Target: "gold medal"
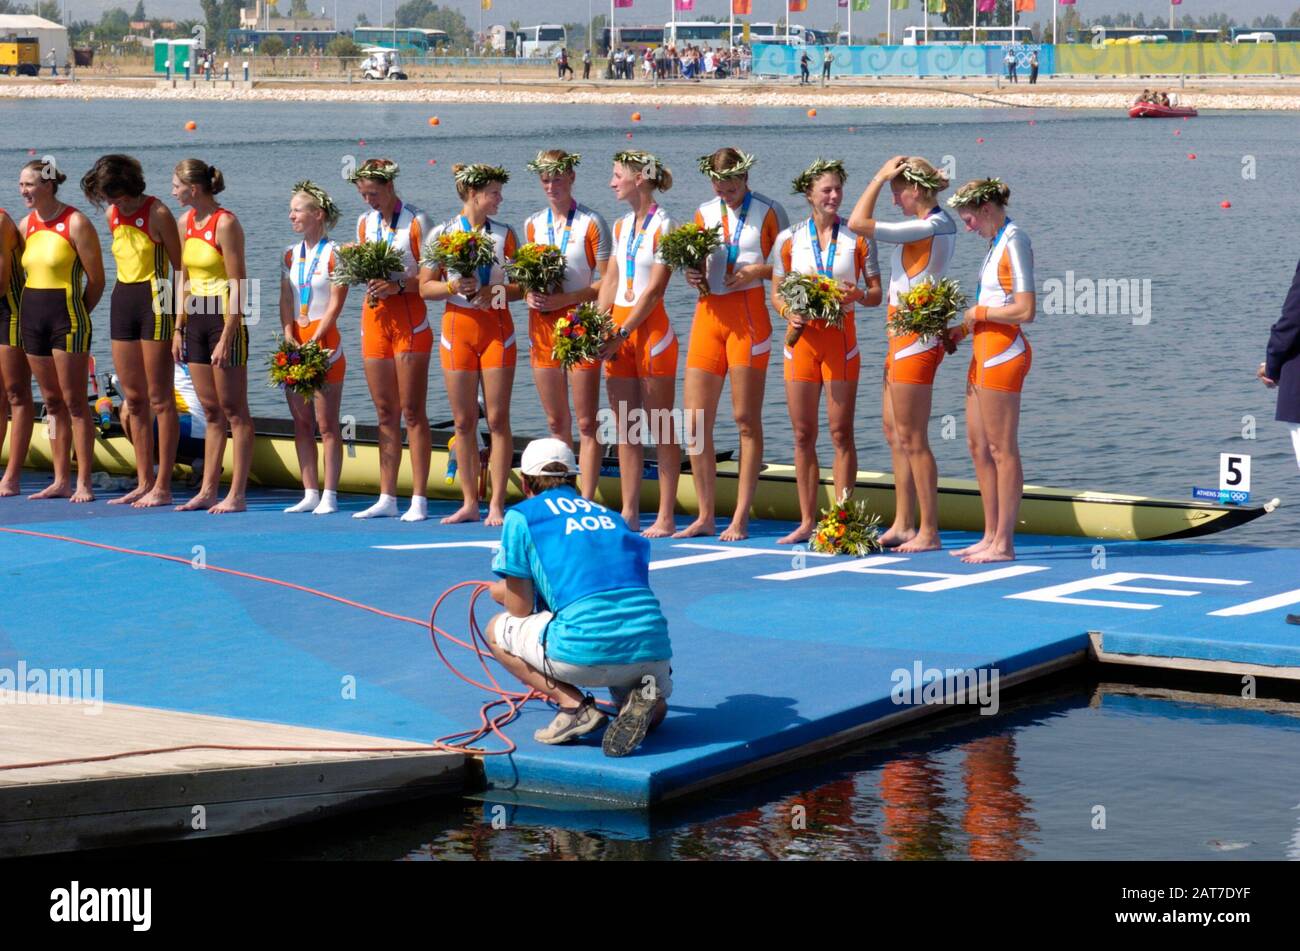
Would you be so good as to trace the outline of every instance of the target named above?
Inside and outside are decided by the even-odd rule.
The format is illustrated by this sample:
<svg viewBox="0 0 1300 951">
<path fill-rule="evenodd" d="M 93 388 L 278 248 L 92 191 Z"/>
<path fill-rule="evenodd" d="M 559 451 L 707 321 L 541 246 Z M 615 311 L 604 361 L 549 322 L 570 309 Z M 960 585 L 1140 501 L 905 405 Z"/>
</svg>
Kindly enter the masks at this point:
<svg viewBox="0 0 1300 951">
<path fill-rule="evenodd" d="M 634 293 L 632 288 L 629 286 L 625 293 L 625 301 L 631 303 L 634 299 Z"/>
</svg>

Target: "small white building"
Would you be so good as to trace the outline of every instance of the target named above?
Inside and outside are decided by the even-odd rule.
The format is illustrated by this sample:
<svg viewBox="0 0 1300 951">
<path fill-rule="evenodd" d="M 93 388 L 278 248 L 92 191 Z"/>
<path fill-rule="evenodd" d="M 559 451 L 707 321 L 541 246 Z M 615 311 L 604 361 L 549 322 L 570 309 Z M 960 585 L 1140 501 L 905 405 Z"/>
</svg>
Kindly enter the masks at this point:
<svg viewBox="0 0 1300 951">
<path fill-rule="evenodd" d="M 33 15 L 22 15 L 0 14 L 0 38 L 21 38 L 30 37 L 38 40 L 40 52 L 40 61 L 42 68 L 47 67 L 50 61 L 49 53 L 53 50 L 55 62 L 60 68 L 69 62 L 70 58 L 67 28 L 55 22 Z"/>
</svg>

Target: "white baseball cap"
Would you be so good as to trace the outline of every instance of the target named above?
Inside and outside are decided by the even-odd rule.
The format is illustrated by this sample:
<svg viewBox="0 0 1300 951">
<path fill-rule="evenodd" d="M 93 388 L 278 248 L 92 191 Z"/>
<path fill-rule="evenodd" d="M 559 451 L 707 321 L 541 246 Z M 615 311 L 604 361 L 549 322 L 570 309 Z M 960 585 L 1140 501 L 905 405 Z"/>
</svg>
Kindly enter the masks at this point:
<svg viewBox="0 0 1300 951">
<path fill-rule="evenodd" d="M 547 471 L 547 467 L 557 463 L 564 466 L 566 475 L 577 475 L 579 471 L 573 451 L 566 443 L 558 439 L 549 437 L 531 441 L 522 453 L 520 470 L 522 474 L 532 476 L 561 475 L 557 472 Z"/>
</svg>

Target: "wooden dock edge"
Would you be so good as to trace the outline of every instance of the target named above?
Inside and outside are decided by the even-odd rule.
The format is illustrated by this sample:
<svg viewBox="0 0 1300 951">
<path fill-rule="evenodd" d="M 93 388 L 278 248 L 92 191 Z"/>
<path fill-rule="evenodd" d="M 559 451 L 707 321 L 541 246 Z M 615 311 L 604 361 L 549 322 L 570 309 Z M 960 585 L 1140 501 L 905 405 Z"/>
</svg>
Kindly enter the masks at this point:
<svg viewBox="0 0 1300 951">
<path fill-rule="evenodd" d="M 1105 664 L 1109 664 L 1191 672 L 1221 674 L 1300 681 L 1300 667 L 1286 667 L 1255 664 L 1232 661 L 1165 656 L 1124 654 L 1107 651 L 1104 647 L 1104 631 L 1089 631 L 1089 655 L 1092 660 Z"/>
</svg>

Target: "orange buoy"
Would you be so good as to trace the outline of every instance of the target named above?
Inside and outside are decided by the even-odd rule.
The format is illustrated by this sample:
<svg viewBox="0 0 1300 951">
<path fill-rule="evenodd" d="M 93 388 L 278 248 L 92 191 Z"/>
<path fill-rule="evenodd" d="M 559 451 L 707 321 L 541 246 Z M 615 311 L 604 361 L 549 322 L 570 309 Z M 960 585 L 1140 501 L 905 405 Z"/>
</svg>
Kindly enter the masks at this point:
<svg viewBox="0 0 1300 951">
<path fill-rule="evenodd" d="M 1231 208 L 1232 206 L 1231 202 L 1227 200 L 1221 201 L 1221 207 L 1225 209 Z"/>
<path fill-rule="evenodd" d="M 1181 131 L 1180 129 L 1176 129 L 1175 131 L 1174 129 L 1174 135 L 1179 136 L 1181 135 Z"/>
<path fill-rule="evenodd" d="M 363 147 L 367 144 L 366 143 L 364 139 L 360 139 L 359 141 L 359 145 Z"/>
<path fill-rule="evenodd" d="M 37 150 L 35 149 L 29 149 L 28 152 L 29 155 L 35 155 L 37 154 Z"/>
<path fill-rule="evenodd" d="M 1029 125 L 1032 126 L 1036 125 L 1036 120 L 1031 119 L 1028 122 Z"/>
<path fill-rule="evenodd" d="M 810 108 L 807 112 L 807 116 L 810 118 L 815 118 L 817 115 L 817 110 L 814 108 Z"/>
<path fill-rule="evenodd" d="M 632 139 L 633 137 L 633 133 L 629 132 L 625 134 L 627 139 Z"/>
<path fill-rule="evenodd" d="M 661 105 L 662 104 L 656 104 L 655 107 L 656 110 L 660 110 L 662 108 Z"/>
<path fill-rule="evenodd" d="M 1189 160 L 1196 160 L 1197 156 L 1195 153 L 1189 153 L 1187 157 L 1188 157 Z"/>
<path fill-rule="evenodd" d="M 186 122 L 184 127 L 186 131 L 195 131 L 197 128 L 197 124 L 195 121 L 191 120 Z"/>
<path fill-rule="evenodd" d="M 428 165 L 432 166 L 437 164 L 436 159 L 430 158 L 428 161 Z"/>
<path fill-rule="evenodd" d="M 976 139 L 977 144 L 984 144 L 985 140 L 982 136 Z"/>
<path fill-rule="evenodd" d="M 632 122 L 640 122 L 642 118 L 640 112 L 633 112 L 630 117 Z"/>
<path fill-rule="evenodd" d="M 429 118 L 428 123 L 431 126 L 436 126 L 440 125 L 440 120 L 438 116 L 434 116 Z"/>
</svg>

